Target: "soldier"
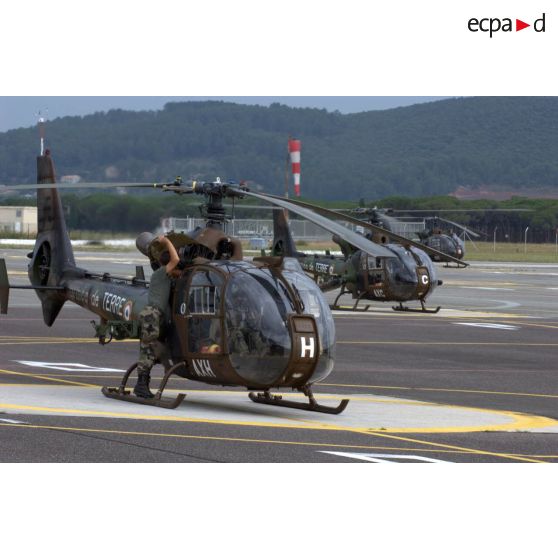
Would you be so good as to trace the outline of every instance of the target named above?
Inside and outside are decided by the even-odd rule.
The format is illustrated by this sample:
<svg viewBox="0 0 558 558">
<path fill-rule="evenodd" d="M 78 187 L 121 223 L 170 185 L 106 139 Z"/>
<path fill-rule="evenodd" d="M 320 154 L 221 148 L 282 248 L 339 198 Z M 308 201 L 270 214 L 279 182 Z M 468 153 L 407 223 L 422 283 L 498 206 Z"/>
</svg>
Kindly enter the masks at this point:
<svg viewBox="0 0 558 558">
<path fill-rule="evenodd" d="M 176 276 L 180 272 L 175 268 L 179 262 L 179 257 L 173 245 L 168 238 L 159 235 L 158 240 L 165 248 L 159 258 L 160 267 L 152 274 L 149 288 L 148 305 L 140 312 L 139 317 L 141 327 L 140 352 L 137 370 L 138 378 L 134 391 L 135 396 L 146 398 L 154 397 L 149 388 L 151 370 L 156 361 L 155 348 L 160 335 L 160 331 L 169 303 L 172 276 Z"/>
</svg>

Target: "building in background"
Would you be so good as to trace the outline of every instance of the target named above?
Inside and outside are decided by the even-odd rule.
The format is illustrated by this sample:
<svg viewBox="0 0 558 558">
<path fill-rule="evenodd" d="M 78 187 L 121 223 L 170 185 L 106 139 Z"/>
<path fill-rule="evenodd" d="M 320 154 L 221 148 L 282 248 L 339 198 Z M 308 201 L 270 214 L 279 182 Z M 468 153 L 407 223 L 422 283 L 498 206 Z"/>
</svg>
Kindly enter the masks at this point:
<svg viewBox="0 0 558 558">
<path fill-rule="evenodd" d="M 11 233 L 22 234 L 28 236 L 32 236 L 36 234 L 37 230 L 37 207 L 21 206 L 0 206 L 0 233 Z"/>
</svg>

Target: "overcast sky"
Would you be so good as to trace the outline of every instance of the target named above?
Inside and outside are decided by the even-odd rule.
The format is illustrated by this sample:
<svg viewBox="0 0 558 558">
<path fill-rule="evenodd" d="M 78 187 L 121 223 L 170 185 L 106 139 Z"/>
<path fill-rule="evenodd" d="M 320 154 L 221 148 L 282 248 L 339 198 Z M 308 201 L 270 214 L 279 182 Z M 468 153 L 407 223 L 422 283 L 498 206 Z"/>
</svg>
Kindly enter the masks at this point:
<svg viewBox="0 0 558 558">
<path fill-rule="evenodd" d="M 343 113 L 350 113 L 391 108 L 443 99 L 449 97 L 87 97 L 0 97 L 0 132 L 15 128 L 32 126 L 37 122 L 37 112 L 46 113 L 49 119 L 67 116 L 80 116 L 100 111 L 105 111 L 116 108 L 135 110 L 160 110 L 168 101 L 208 100 L 226 100 L 246 104 L 268 105 L 274 102 L 278 102 L 295 107 L 305 107 L 324 108 L 331 111 L 338 110 Z"/>
</svg>

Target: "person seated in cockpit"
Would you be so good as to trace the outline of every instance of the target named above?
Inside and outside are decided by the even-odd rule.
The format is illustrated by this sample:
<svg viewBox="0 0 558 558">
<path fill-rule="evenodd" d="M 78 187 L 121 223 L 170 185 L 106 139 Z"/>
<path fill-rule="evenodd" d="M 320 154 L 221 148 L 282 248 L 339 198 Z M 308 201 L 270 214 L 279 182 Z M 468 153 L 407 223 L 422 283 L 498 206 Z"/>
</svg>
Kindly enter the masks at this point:
<svg viewBox="0 0 558 558">
<path fill-rule="evenodd" d="M 253 301 L 246 299 L 243 292 L 239 291 L 233 293 L 234 309 L 229 319 L 229 328 L 228 335 L 230 348 L 232 352 L 265 356 L 267 353 L 268 346 L 262 336 L 262 324 L 263 308 L 259 308 L 255 306 Z"/>
</svg>

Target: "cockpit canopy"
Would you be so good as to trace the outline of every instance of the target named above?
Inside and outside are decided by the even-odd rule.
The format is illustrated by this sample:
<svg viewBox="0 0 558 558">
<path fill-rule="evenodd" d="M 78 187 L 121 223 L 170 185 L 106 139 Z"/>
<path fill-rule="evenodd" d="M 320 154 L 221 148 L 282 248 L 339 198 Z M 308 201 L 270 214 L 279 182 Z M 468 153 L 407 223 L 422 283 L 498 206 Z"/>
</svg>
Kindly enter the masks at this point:
<svg viewBox="0 0 558 558">
<path fill-rule="evenodd" d="M 318 327 L 320 354 L 312 383 L 328 375 L 333 366 L 335 339 L 335 330 L 330 309 L 317 285 L 305 275 L 295 259 L 285 258 L 281 273 L 275 273 L 267 266 L 260 267 L 248 262 L 240 261 L 211 262 L 194 271 L 187 285 L 187 292 L 179 293 L 176 299 L 179 313 L 188 318 L 188 351 L 193 354 L 218 352 L 228 354 L 236 373 L 252 385 L 273 385 L 279 382 L 287 367 L 291 354 L 291 341 L 288 316 L 297 313 L 297 302 L 303 309 L 303 314 L 313 314 Z"/>
<path fill-rule="evenodd" d="M 429 293 L 437 286 L 437 275 L 436 270 L 429 256 L 421 249 L 414 247 L 407 248 L 398 244 L 390 244 L 385 246 L 392 252 L 398 256 L 397 258 L 387 258 L 384 260 L 387 273 L 390 273 L 390 289 L 393 295 L 404 300 L 412 296 L 416 289 L 419 281 L 419 275 L 417 268 L 422 267 L 427 269 L 430 288 Z"/>
</svg>

